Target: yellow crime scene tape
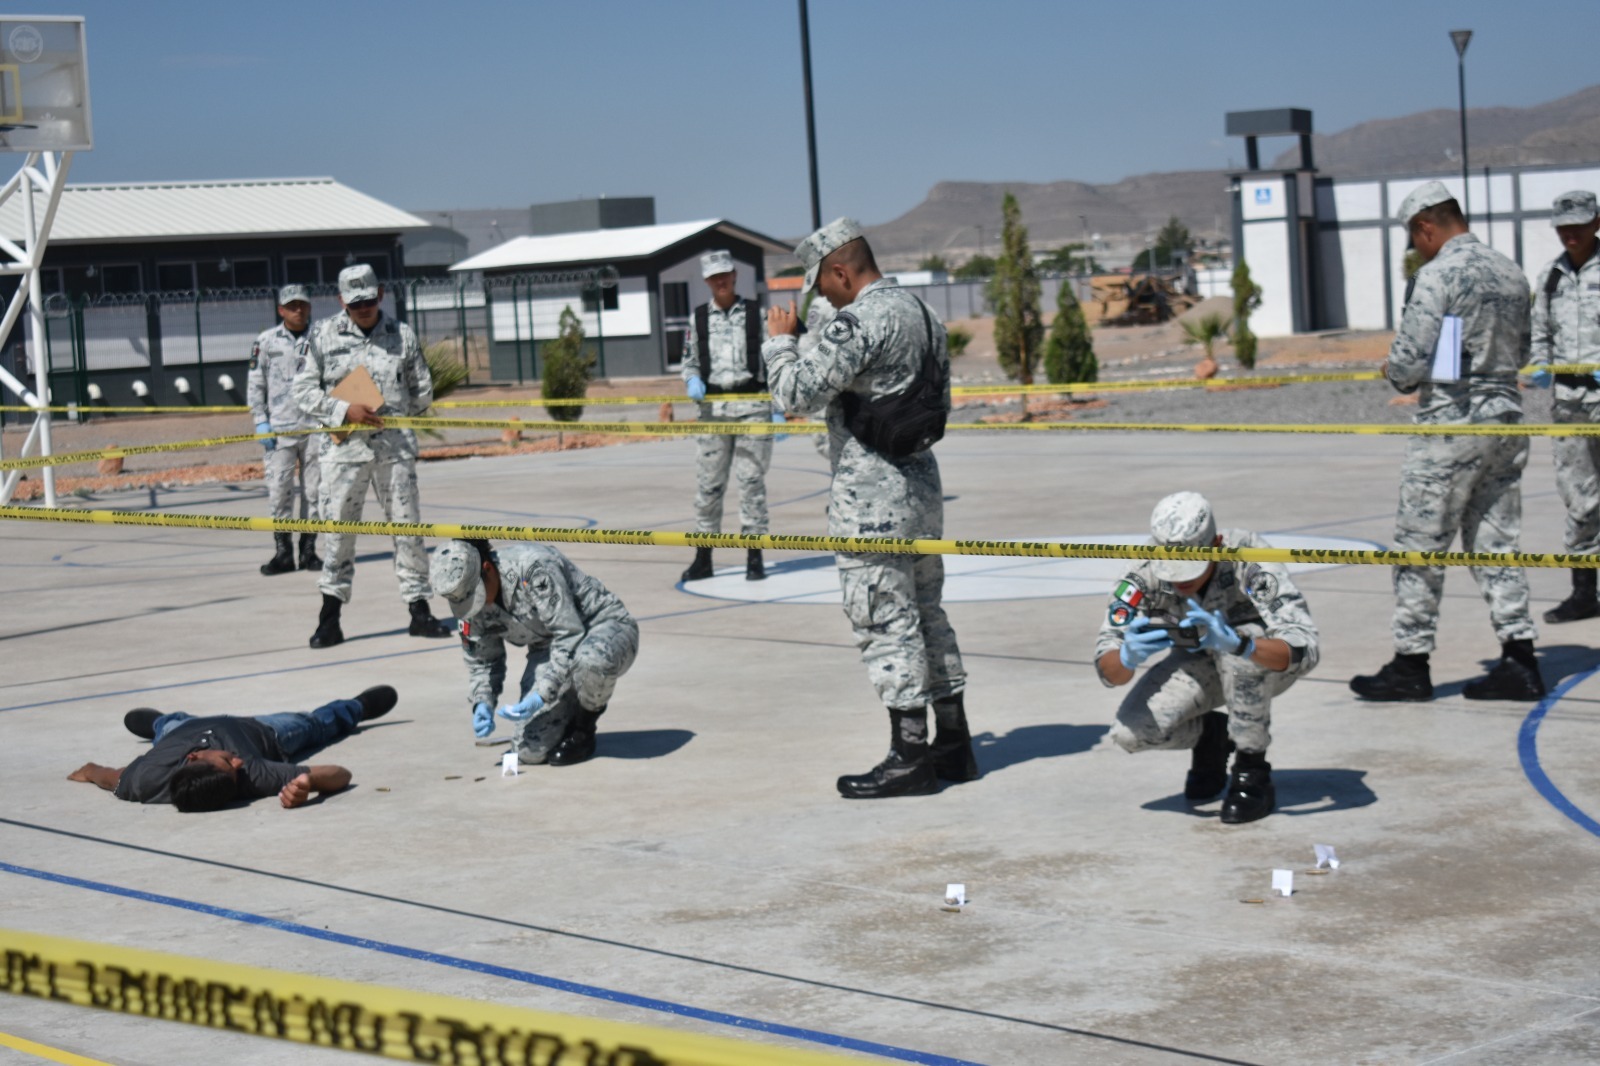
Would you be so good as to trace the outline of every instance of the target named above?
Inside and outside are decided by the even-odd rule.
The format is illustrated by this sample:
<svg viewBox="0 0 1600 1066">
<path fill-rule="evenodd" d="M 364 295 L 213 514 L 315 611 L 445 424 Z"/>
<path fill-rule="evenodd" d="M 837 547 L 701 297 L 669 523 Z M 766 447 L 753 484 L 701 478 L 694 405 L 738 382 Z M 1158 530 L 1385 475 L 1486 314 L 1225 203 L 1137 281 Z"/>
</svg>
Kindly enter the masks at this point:
<svg viewBox="0 0 1600 1066">
<path fill-rule="evenodd" d="M 842 1066 L 862 1059 L 671 1031 L 656 1027 L 586 1018 L 132 948 L 0 929 L 4 968 L 0 992 L 139 1016 L 407 1061 L 478 1066 L 746 1066 Z"/>
<path fill-rule="evenodd" d="M 945 432 L 1163 432 L 1332 435 L 1600 437 L 1600 423 L 1428 425 L 1406 424 L 1241 424 L 1094 422 L 949 423 Z M 827 426 L 819 421 L 790 423 L 699 421 L 682 423 L 551 421 L 418 417 L 385 417 L 385 427 L 421 429 L 515 429 L 520 431 L 614 436 L 681 437 L 713 435 L 826 434 Z M 239 434 L 177 442 L 123 446 L 0 461 L 0 471 L 34 469 L 146 454 L 157 454 L 316 433 L 372 432 L 370 427 L 344 425 L 262 434 Z"/>
<path fill-rule="evenodd" d="M 1149 390 L 1268 387 L 1298 384 L 1377 381 L 1385 379 L 1382 371 L 1361 371 L 1200 379 L 1192 377 L 1118 381 L 970 386 L 952 387 L 954 397 L 1065 394 Z M 608 397 L 552 398 L 533 397 L 498 400 L 441 400 L 433 406 L 440 409 L 470 409 L 587 406 L 624 406 L 668 403 L 765 402 L 772 400 L 769 393 L 708 394 L 703 401 L 693 401 L 681 394 Z M 113 406 L 92 404 L 34 406 L 20 405 L 0 405 L 0 411 L 25 413 L 45 410 L 64 413 L 105 414 L 245 413 L 250 409 L 245 405 Z M 1542 369 L 1555 373 L 1592 373 L 1600 371 L 1600 364 L 1562 364 L 1543 367 L 1526 367 L 1520 372 L 1526 376 Z"/>
<path fill-rule="evenodd" d="M 1245 548 L 1063 542 L 755 534 L 434 523 L 358 522 L 260 517 L 2 506 L 0 520 L 284 533 L 341 533 L 457 539 L 517 540 L 562 543 L 674 547 L 735 548 L 861 554 L 1008 556 L 1067 559 L 1168 559 L 1337 565 L 1420 565 L 1600 569 L 1600 554 L 1429 552 L 1365 549 Z"/>
</svg>

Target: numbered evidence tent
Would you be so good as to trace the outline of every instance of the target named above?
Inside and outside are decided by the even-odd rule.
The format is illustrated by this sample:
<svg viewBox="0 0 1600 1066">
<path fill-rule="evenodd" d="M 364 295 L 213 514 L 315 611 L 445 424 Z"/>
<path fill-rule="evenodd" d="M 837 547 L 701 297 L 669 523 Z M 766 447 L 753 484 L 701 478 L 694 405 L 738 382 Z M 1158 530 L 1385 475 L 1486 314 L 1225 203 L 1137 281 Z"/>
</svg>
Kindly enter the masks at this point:
<svg viewBox="0 0 1600 1066">
<path fill-rule="evenodd" d="M 502 382 L 539 377 L 541 345 L 556 337 L 562 311 L 569 306 L 579 319 L 596 359 L 597 377 L 655 376 L 678 370 L 692 308 L 710 298 L 699 268 L 699 256 L 713 249 L 730 250 L 738 275 L 739 296 L 766 301 L 764 257 L 790 253 L 791 245 L 725 220 L 703 220 L 679 223 L 630 226 L 515 238 L 451 266 L 453 274 L 481 272 L 489 308 L 491 376 Z"/>
<path fill-rule="evenodd" d="M 52 393 L 57 403 L 87 403 L 95 392 L 108 404 L 243 403 L 246 369 L 255 335 L 276 322 L 275 288 L 291 281 L 311 286 L 316 318 L 338 312 L 336 283 L 339 270 L 358 261 L 371 264 L 381 279 L 403 277 L 402 234 L 428 226 L 424 221 L 327 177 L 230 181 L 69 185 L 64 189 L 45 257 L 43 275 Z M 20 208 L 15 197 L 0 210 L 0 235 L 16 240 L 22 235 Z M 17 327 L 0 357 L 22 366 L 24 329 Z M 385 286 L 385 311 L 405 315 L 395 304 L 396 288 Z"/>
</svg>

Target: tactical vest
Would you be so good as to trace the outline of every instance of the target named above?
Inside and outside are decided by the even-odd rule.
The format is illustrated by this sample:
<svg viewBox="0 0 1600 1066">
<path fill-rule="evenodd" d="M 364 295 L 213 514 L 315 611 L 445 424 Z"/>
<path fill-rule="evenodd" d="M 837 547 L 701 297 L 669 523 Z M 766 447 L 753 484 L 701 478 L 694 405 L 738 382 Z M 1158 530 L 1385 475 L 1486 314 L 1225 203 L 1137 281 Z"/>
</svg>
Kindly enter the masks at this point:
<svg viewBox="0 0 1600 1066">
<path fill-rule="evenodd" d="M 745 357 L 750 380 L 740 385 L 728 387 L 713 387 L 711 383 L 711 366 L 709 316 L 710 303 L 702 304 L 695 308 L 695 323 L 699 374 L 709 391 L 734 394 L 741 393 L 760 393 L 766 391 L 762 378 L 763 366 L 761 355 L 762 338 L 759 306 L 756 300 L 745 300 Z"/>
<path fill-rule="evenodd" d="M 944 436 L 948 412 L 944 402 L 949 372 L 942 372 L 937 362 L 931 323 L 926 304 L 917 300 L 924 319 L 927 340 L 918 374 L 902 392 L 869 399 L 853 391 L 839 394 L 846 427 L 859 442 L 878 453 L 897 459 L 905 458 L 930 447 Z"/>
<path fill-rule="evenodd" d="M 1589 374 L 1574 373 L 1559 373 L 1554 376 L 1555 383 L 1577 389 L 1594 389 L 1596 382 Z M 1547 313 L 1554 295 L 1558 290 L 1563 276 L 1559 266 L 1552 266 L 1544 285 L 1545 305 Z"/>
</svg>

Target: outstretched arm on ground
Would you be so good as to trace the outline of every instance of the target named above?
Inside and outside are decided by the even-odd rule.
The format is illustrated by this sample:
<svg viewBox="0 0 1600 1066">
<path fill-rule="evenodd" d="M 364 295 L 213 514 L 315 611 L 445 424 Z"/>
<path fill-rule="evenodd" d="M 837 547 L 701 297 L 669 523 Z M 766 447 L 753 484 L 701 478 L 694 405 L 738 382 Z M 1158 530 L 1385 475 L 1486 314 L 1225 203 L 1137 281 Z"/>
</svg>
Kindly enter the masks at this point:
<svg viewBox="0 0 1600 1066">
<path fill-rule="evenodd" d="M 290 809 L 307 803 L 313 793 L 337 792 L 348 786 L 351 780 L 351 771 L 341 766 L 328 764 L 310 766 L 308 772 L 297 776 L 284 786 L 279 797 L 283 807 Z"/>
<path fill-rule="evenodd" d="M 106 767 L 90 762 L 68 775 L 68 780 L 95 784 L 104 790 L 114 790 L 118 785 L 123 769 Z"/>
</svg>

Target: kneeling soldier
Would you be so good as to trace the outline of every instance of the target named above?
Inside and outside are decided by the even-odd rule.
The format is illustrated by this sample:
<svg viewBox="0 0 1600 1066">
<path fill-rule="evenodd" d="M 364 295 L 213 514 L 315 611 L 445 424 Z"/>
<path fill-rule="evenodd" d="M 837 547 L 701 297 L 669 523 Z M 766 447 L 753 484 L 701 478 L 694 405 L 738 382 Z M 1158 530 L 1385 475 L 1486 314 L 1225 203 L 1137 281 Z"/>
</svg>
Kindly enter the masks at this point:
<svg viewBox="0 0 1600 1066">
<path fill-rule="evenodd" d="M 1137 668 L 1157 652 L 1177 648 L 1147 671 L 1120 706 L 1110 736 L 1123 750 L 1193 749 L 1184 796 L 1193 803 L 1209 800 L 1227 786 L 1220 819 L 1235 825 L 1266 817 L 1276 806 L 1267 758 L 1271 700 L 1311 670 L 1318 662 L 1318 635 L 1305 600 L 1282 565 L 1170 559 L 1142 562 L 1118 584 L 1096 643 L 1096 667 L 1108 688 L 1132 682 Z M 1197 493 L 1179 492 L 1159 501 L 1152 516 L 1153 543 L 1168 546 L 1268 547 L 1262 537 L 1244 530 L 1217 531 L 1209 502 Z M 1229 751 L 1235 751 L 1231 780 L 1227 771 Z"/>
<path fill-rule="evenodd" d="M 435 552 L 430 565 L 430 582 L 459 619 L 463 652 L 469 673 L 469 694 L 475 734 L 484 739 L 494 730 L 493 702 L 499 698 L 506 675 L 506 641 L 528 648 L 528 660 L 520 681 L 518 701 L 499 707 L 497 714 L 518 724 L 517 746 L 521 762 L 566 765 L 586 761 L 596 752 L 596 721 L 606 709 L 617 681 L 632 665 L 638 649 L 638 626 L 621 601 L 598 580 L 582 572 L 557 550 L 540 544 L 519 543 L 493 548 L 485 540 L 453 541 Z"/>
</svg>

